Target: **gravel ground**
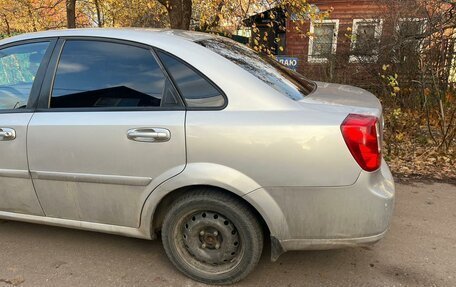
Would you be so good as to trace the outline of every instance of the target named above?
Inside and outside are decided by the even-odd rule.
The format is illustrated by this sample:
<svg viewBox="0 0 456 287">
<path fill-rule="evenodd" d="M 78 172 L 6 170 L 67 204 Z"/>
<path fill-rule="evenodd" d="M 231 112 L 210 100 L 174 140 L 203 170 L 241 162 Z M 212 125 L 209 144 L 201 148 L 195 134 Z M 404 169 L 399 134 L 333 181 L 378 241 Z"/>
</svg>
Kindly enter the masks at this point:
<svg viewBox="0 0 456 287">
<path fill-rule="evenodd" d="M 267 247 L 259 265 L 254 272 L 237 286 L 456 286 L 456 186 L 442 183 L 425 184 L 421 183 L 397 184 L 397 196 L 396 209 L 391 228 L 385 239 L 372 247 L 325 251 L 314 251 L 286 253 L 275 264 L 268 261 L 269 251 Z M 0 221 L 0 287 L 11 286 L 205 286 L 188 279 L 177 272 L 169 262 L 159 241 L 148 241 L 96 233 L 7 221 Z"/>
</svg>

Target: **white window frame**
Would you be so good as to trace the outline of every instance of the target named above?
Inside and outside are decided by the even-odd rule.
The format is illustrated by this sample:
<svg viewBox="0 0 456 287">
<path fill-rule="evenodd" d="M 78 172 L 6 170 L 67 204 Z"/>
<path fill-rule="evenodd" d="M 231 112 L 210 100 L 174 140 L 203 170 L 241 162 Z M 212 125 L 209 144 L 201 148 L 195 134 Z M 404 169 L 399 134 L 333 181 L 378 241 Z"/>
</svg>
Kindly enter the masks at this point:
<svg viewBox="0 0 456 287">
<path fill-rule="evenodd" d="M 420 32 L 423 33 L 426 29 L 427 23 L 427 19 L 425 18 L 399 18 L 395 28 L 396 30 L 397 36 L 400 32 L 400 29 L 401 23 L 408 22 L 408 21 L 415 22 L 421 22 Z M 422 40 L 419 47 L 419 51 L 422 51 L 423 47 L 423 42 Z"/>
<path fill-rule="evenodd" d="M 456 54 L 454 54 L 452 60 L 451 59 L 452 64 L 450 70 L 448 81 L 448 83 L 456 83 Z M 454 46 L 454 51 L 456 51 L 456 32 L 454 32 L 452 37 L 455 39 Z"/>
<path fill-rule="evenodd" d="M 375 23 L 375 38 L 379 43 L 382 35 L 384 19 L 353 19 L 352 35 L 357 35 L 358 29 L 360 24 L 367 23 Z M 376 47 L 373 51 L 374 55 L 370 56 L 359 56 L 352 54 L 350 55 L 349 60 L 350 63 L 375 63 L 378 61 L 379 47 Z M 352 37 L 351 44 L 351 49 L 352 53 L 355 50 L 357 42 L 356 36 Z"/>
<path fill-rule="evenodd" d="M 411 22 L 422 22 L 421 31 L 422 32 L 424 32 L 425 29 L 427 24 L 427 19 L 425 18 L 399 18 L 397 23 L 396 26 L 396 31 L 399 32 L 400 30 L 400 25 L 401 23 L 410 21 Z"/>
<path fill-rule="evenodd" d="M 327 63 L 329 58 L 325 57 L 317 56 L 313 55 L 314 31 L 314 27 L 323 24 L 334 24 L 334 31 L 332 41 L 332 45 L 331 54 L 336 54 L 337 48 L 337 44 L 339 28 L 339 19 L 333 19 L 329 20 L 323 20 L 315 22 L 311 22 L 310 27 L 310 32 L 311 36 L 309 37 L 308 58 L 308 62 L 311 63 Z"/>
</svg>

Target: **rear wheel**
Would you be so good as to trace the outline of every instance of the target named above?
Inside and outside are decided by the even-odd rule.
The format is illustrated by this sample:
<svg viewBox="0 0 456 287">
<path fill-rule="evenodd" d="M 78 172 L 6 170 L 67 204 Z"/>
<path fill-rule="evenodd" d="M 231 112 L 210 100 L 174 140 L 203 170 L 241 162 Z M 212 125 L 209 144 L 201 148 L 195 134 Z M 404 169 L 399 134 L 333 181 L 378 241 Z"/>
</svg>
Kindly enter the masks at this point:
<svg viewBox="0 0 456 287">
<path fill-rule="evenodd" d="M 263 244 L 263 233 L 255 215 L 246 204 L 229 195 L 214 189 L 205 189 L 189 193 L 176 200 L 164 219 L 162 230 L 162 239 L 165 250 L 172 263 L 183 273 L 194 280 L 209 284 L 230 284 L 241 280 L 251 272 L 258 262 L 262 252 Z"/>
</svg>

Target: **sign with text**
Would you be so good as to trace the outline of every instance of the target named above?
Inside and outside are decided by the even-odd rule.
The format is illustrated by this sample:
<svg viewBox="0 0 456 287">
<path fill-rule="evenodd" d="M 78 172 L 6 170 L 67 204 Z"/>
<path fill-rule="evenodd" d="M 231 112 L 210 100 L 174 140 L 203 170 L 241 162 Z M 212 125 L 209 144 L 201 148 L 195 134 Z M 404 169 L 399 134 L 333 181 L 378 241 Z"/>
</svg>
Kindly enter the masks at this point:
<svg viewBox="0 0 456 287">
<path fill-rule="evenodd" d="M 281 56 L 276 56 L 276 60 L 288 68 L 292 70 L 296 71 L 298 64 L 299 61 L 297 57 L 284 56 L 280 55 Z"/>
</svg>

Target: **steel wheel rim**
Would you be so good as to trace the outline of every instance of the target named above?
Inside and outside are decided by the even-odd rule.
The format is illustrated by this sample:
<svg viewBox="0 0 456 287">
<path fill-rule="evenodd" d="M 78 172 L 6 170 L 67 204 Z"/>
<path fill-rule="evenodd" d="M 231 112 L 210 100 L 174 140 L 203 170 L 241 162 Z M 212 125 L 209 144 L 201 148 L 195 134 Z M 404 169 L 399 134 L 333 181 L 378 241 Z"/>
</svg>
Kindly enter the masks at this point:
<svg viewBox="0 0 456 287">
<path fill-rule="evenodd" d="M 211 211 L 194 210 L 189 212 L 178 221 L 174 230 L 174 235 L 177 240 L 177 250 L 186 264 L 193 268 L 197 268 L 200 272 L 215 274 L 224 273 L 234 269 L 238 266 L 244 253 L 245 244 L 242 244 L 241 235 L 237 229 L 233 222 L 219 212 Z"/>
</svg>

